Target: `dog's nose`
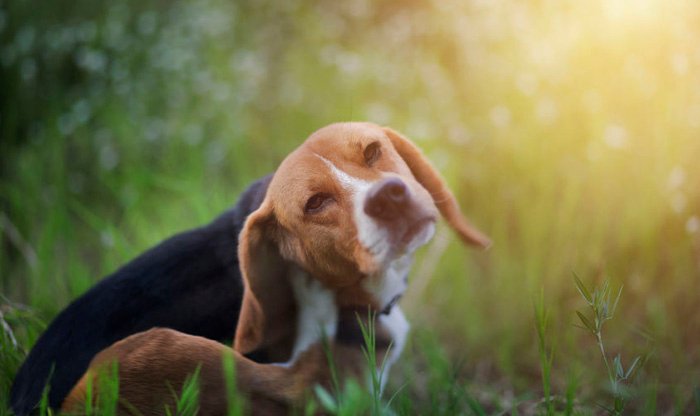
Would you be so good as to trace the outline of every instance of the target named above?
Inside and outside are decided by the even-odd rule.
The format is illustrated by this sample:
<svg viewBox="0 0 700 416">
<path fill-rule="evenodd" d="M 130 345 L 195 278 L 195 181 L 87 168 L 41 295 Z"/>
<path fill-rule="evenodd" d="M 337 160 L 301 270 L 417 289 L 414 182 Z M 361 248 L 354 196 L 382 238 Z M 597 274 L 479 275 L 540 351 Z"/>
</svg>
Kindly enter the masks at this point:
<svg viewBox="0 0 700 416">
<path fill-rule="evenodd" d="M 388 178 L 373 185 L 369 191 L 364 206 L 364 210 L 367 215 L 376 219 L 383 220 L 398 220 L 403 212 L 404 213 L 409 204 L 410 200 L 409 191 L 404 182 L 397 178 Z"/>
</svg>

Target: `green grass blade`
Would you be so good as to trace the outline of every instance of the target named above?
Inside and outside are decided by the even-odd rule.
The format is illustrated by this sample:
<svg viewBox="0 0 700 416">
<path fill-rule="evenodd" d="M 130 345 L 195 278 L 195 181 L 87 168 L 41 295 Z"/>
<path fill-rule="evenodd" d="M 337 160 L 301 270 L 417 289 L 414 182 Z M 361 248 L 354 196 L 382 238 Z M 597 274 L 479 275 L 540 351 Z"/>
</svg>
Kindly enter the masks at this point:
<svg viewBox="0 0 700 416">
<path fill-rule="evenodd" d="M 593 304 L 593 298 L 583 283 L 579 278 L 576 273 L 573 273 L 573 275 L 576 287 L 579 292 L 582 296 L 589 304 Z"/>
</svg>

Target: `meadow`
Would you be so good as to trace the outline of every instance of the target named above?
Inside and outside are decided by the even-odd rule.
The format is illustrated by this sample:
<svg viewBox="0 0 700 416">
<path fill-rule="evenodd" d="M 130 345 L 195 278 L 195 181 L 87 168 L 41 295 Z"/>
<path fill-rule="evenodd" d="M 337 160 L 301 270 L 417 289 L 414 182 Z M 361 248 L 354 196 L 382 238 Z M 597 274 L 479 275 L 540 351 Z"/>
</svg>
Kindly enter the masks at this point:
<svg viewBox="0 0 700 416">
<path fill-rule="evenodd" d="M 700 3 L 678 0 L 508 1 L 467 0 L 229 1 L 220 0 L 126 1 L 82 0 L 41 5 L 21 0 L 0 0 L 0 415 L 9 414 L 8 393 L 15 371 L 53 316 L 102 277 L 167 236 L 206 223 L 234 203 L 248 183 L 268 173 L 315 129 L 336 121 L 365 120 L 391 126 L 415 140 L 444 175 L 467 216 L 495 242 L 486 253 L 465 248 L 444 225 L 418 257 L 403 306 L 413 326 L 409 344 L 392 375 L 381 407 L 365 407 L 364 393 L 351 389 L 334 413 L 461 414 L 616 414 L 616 402 L 624 401 L 624 414 L 700 414 L 700 45 Z"/>
</svg>

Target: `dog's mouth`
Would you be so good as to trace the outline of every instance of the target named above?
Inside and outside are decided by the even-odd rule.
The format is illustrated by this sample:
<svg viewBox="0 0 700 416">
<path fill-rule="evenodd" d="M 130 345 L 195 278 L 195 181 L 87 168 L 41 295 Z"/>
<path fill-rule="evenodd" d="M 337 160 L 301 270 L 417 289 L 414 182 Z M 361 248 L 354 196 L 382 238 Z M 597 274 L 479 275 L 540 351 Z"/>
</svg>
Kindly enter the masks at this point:
<svg viewBox="0 0 700 416">
<path fill-rule="evenodd" d="M 405 231 L 399 240 L 399 245 L 402 247 L 408 247 L 413 245 L 414 241 L 421 245 L 428 241 L 432 235 L 421 236 L 436 222 L 435 216 L 425 216 L 409 224 Z M 426 240 L 424 241 L 416 241 L 418 240 Z"/>
</svg>

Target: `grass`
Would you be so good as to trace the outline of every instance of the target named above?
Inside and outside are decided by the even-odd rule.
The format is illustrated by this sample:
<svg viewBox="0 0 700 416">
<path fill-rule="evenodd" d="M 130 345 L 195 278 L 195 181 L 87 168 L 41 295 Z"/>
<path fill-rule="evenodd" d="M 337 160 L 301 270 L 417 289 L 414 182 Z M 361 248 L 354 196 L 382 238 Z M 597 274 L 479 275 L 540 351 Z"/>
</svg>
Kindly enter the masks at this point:
<svg viewBox="0 0 700 416">
<path fill-rule="evenodd" d="M 363 352 L 367 365 L 370 370 L 370 383 L 369 390 L 371 394 L 371 414 L 382 414 L 382 405 L 381 401 L 382 390 L 387 376 L 385 362 L 378 362 L 376 351 L 376 333 L 375 322 L 376 314 L 370 311 L 367 324 L 366 325 L 358 318 L 364 342 Z M 388 356 L 391 352 L 392 345 L 390 344 L 386 353 Z"/>
<path fill-rule="evenodd" d="M 227 416 L 239 416 L 244 414 L 244 402 L 238 393 L 237 387 L 236 385 L 235 370 L 233 355 L 224 355 L 223 360 L 224 378 L 226 385 L 228 409 Z"/>
<path fill-rule="evenodd" d="M 365 345 L 363 349 L 367 367 L 379 369 L 368 373 L 369 386 L 362 387 L 356 380 L 334 380 L 332 393 L 317 385 L 314 391 L 317 395 L 307 403 L 305 414 L 313 414 L 318 407 L 333 415 L 367 414 L 378 415 L 446 414 L 464 413 L 476 415 L 497 414 L 556 414 L 595 414 L 598 407 L 613 415 L 622 414 L 626 404 L 640 390 L 631 384 L 632 377 L 641 365 L 639 356 L 624 370 L 619 354 L 611 362 L 606 354 L 602 336 L 602 325 L 613 318 L 621 296 L 621 288 L 611 303 L 611 288 L 606 280 L 598 289 L 590 290 L 575 276 L 576 287 L 591 309 L 593 316 L 590 320 L 581 312 L 576 311 L 583 328 L 594 336 L 609 377 L 614 404 L 610 407 L 592 402 L 587 404 L 575 403 L 578 384 L 572 380 L 567 385 L 562 409 L 557 409 L 557 401 L 551 383 L 551 370 L 554 357 L 554 348 L 547 349 L 549 312 L 544 305 L 545 300 L 542 293 L 535 303 L 536 328 L 542 369 L 542 399 L 532 398 L 507 402 L 493 395 L 482 404 L 473 394 L 474 387 L 460 378 L 463 369 L 448 356 L 433 333 L 423 330 L 414 335 L 415 341 L 408 352 L 410 359 L 400 370 L 410 374 L 402 386 L 394 386 L 382 396 L 383 378 L 387 376 L 383 362 L 378 362 L 374 346 L 375 332 L 372 319 L 366 326 L 360 322 Z M 94 397 L 92 380 L 88 381 L 84 415 L 109 415 L 115 413 L 119 398 L 116 365 L 111 365 L 107 371 L 100 372 L 96 381 L 100 394 Z M 199 399 L 198 368 L 184 383 L 180 391 L 172 391 L 175 401 L 175 409 L 165 408 L 165 414 L 190 415 L 197 414 Z M 243 414 L 243 398 L 239 397 L 235 384 L 235 370 L 232 356 L 223 356 L 224 378 L 228 387 L 229 416 Z M 39 414 L 43 416 L 55 413 L 46 406 L 46 393 L 39 406 Z M 419 402 L 414 389 L 419 386 L 424 389 Z M 428 380 L 419 380 L 426 375 Z M 655 390 L 647 393 L 657 394 Z"/>
<path fill-rule="evenodd" d="M 316 402 L 312 401 L 313 405 L 307 410 L 316 408 L 315 404 L 329 414 L 338 416 L 345 415 L 370 414 L 377 415 L 390 415 L 394 413 L 389 406 L 395 397 L 394 394 L 386 404 L 382 401 L 383 386 L 387 376 L 386 361 L 378 361 L 376 346 L 376 313 L 368 310 L 367 323 L 358 314 L 357 319 L 363 338 L 362 350 L 368 374 L 365 374 L 367 382 L 364 386 L 357 380 L 340 380 L 335 363 L 335 358 L 342 360 L 344 357 L 333 357 L 328 338 L 324 335 L 322 341 L 329 367 L 331 379 L 331 388 L 330 392 L 320 385 L 314 387 Z M 389 356 L 391 349 L 390 344 L 385 356 Z"/>
<path fill-rule="evenodd" d="M 627 399 L 624 382 L 629 381 L 640 363 L 640 355 L 635 358 L 625 371 L 619 354 L 611 361 L 606 353 L 602 335 L 603 324 L 613 318 L 622 293 L 622 286 L 618 291 L 612 303 L 610 284 L 606 279 L 599 288 L 595 288 L 591 293 L 578 277 L 574 276 L 577 289 L 588 305 L 592 313 L 592 319 L 577 310 L 576 313 L 583 325 L 581 328 L 587 331 L 594 336 L 607 372 L 614 401 L 613 406 L 605 409 L 615 416 L 623 413 Z"/>
<path fill-rule="evenodd" d="M 545 414 L 549 416 L 554 414 L 554 406 L 553 399 L 551 395 L 552 391 L 551 380 L 551 371 L 554 354 L 554 346 L 547 346 L 547 327 L 549 319 L 549 311 L 544 304 L 544 294 L 542 290 L 539 299 L 536 300 L 535 307 L 536 331 L 537 331 L 539 355 L 542 377 L 542 386 L 545 408 Z"/>
<path fill-rule="evenodd" d="M 176 401 L 174 410 L 166 406 L 165 412 L 167 416 L 175 415 L 190 416 L 194 416 L 198 414 L 199 408 L 199 368 L 197 368 L 194 373 L 188 376 L 184 383 L 180 394 L 176 391 L 172 389 L 172 394 Z"/>
<path fill-rule="evenodd" d="M 402 387 L 390 405 L 397 413 L 448 414 L 548 413 L 594 414 L 602 411 L 598 403 L 615 411 L 614 380 L 632 366 L 632 358 L 652 351 L 632 382 L 625 380 L 624 410 L 630 414 L 692 413 L 698 411 L 700 313 L 697 300 L 700 250 L 700 106 L 697 40 L 700 5 L 690 2 L 653 0 L 620 5 L 618 1 L 544 3 L 500 2 L 328 2 L 263 4 L 255 1 L 194 0 L 165 3 L 151 0 L 114 3 L 86 0 L 37 8 L 28 1 L 0 0 L 0 233 L 0 414 L 5 414 L 11 378 L 37 338 L 55 314 L 104 275 L 175 232 L 205 223 L 230 206 L 249 181 L 268 173 L 314 129 L 336 120 L 367 119 L 395 127 L 416 141 L 446 177 L 466 214 L 496 242 L 488 253 L 466 250 L 443 228 L 416 261 L 404 307 L 414 329 L 412 340 L 388 381 L 387 395 Z M 573 270 L 592 286 L 626 287 L 614 320 L 605 321 L 605 367 L 597 335 L 575 328 L 582 309 L 595 328 L 594 311 L 569 278 Z"/>
</svg>

